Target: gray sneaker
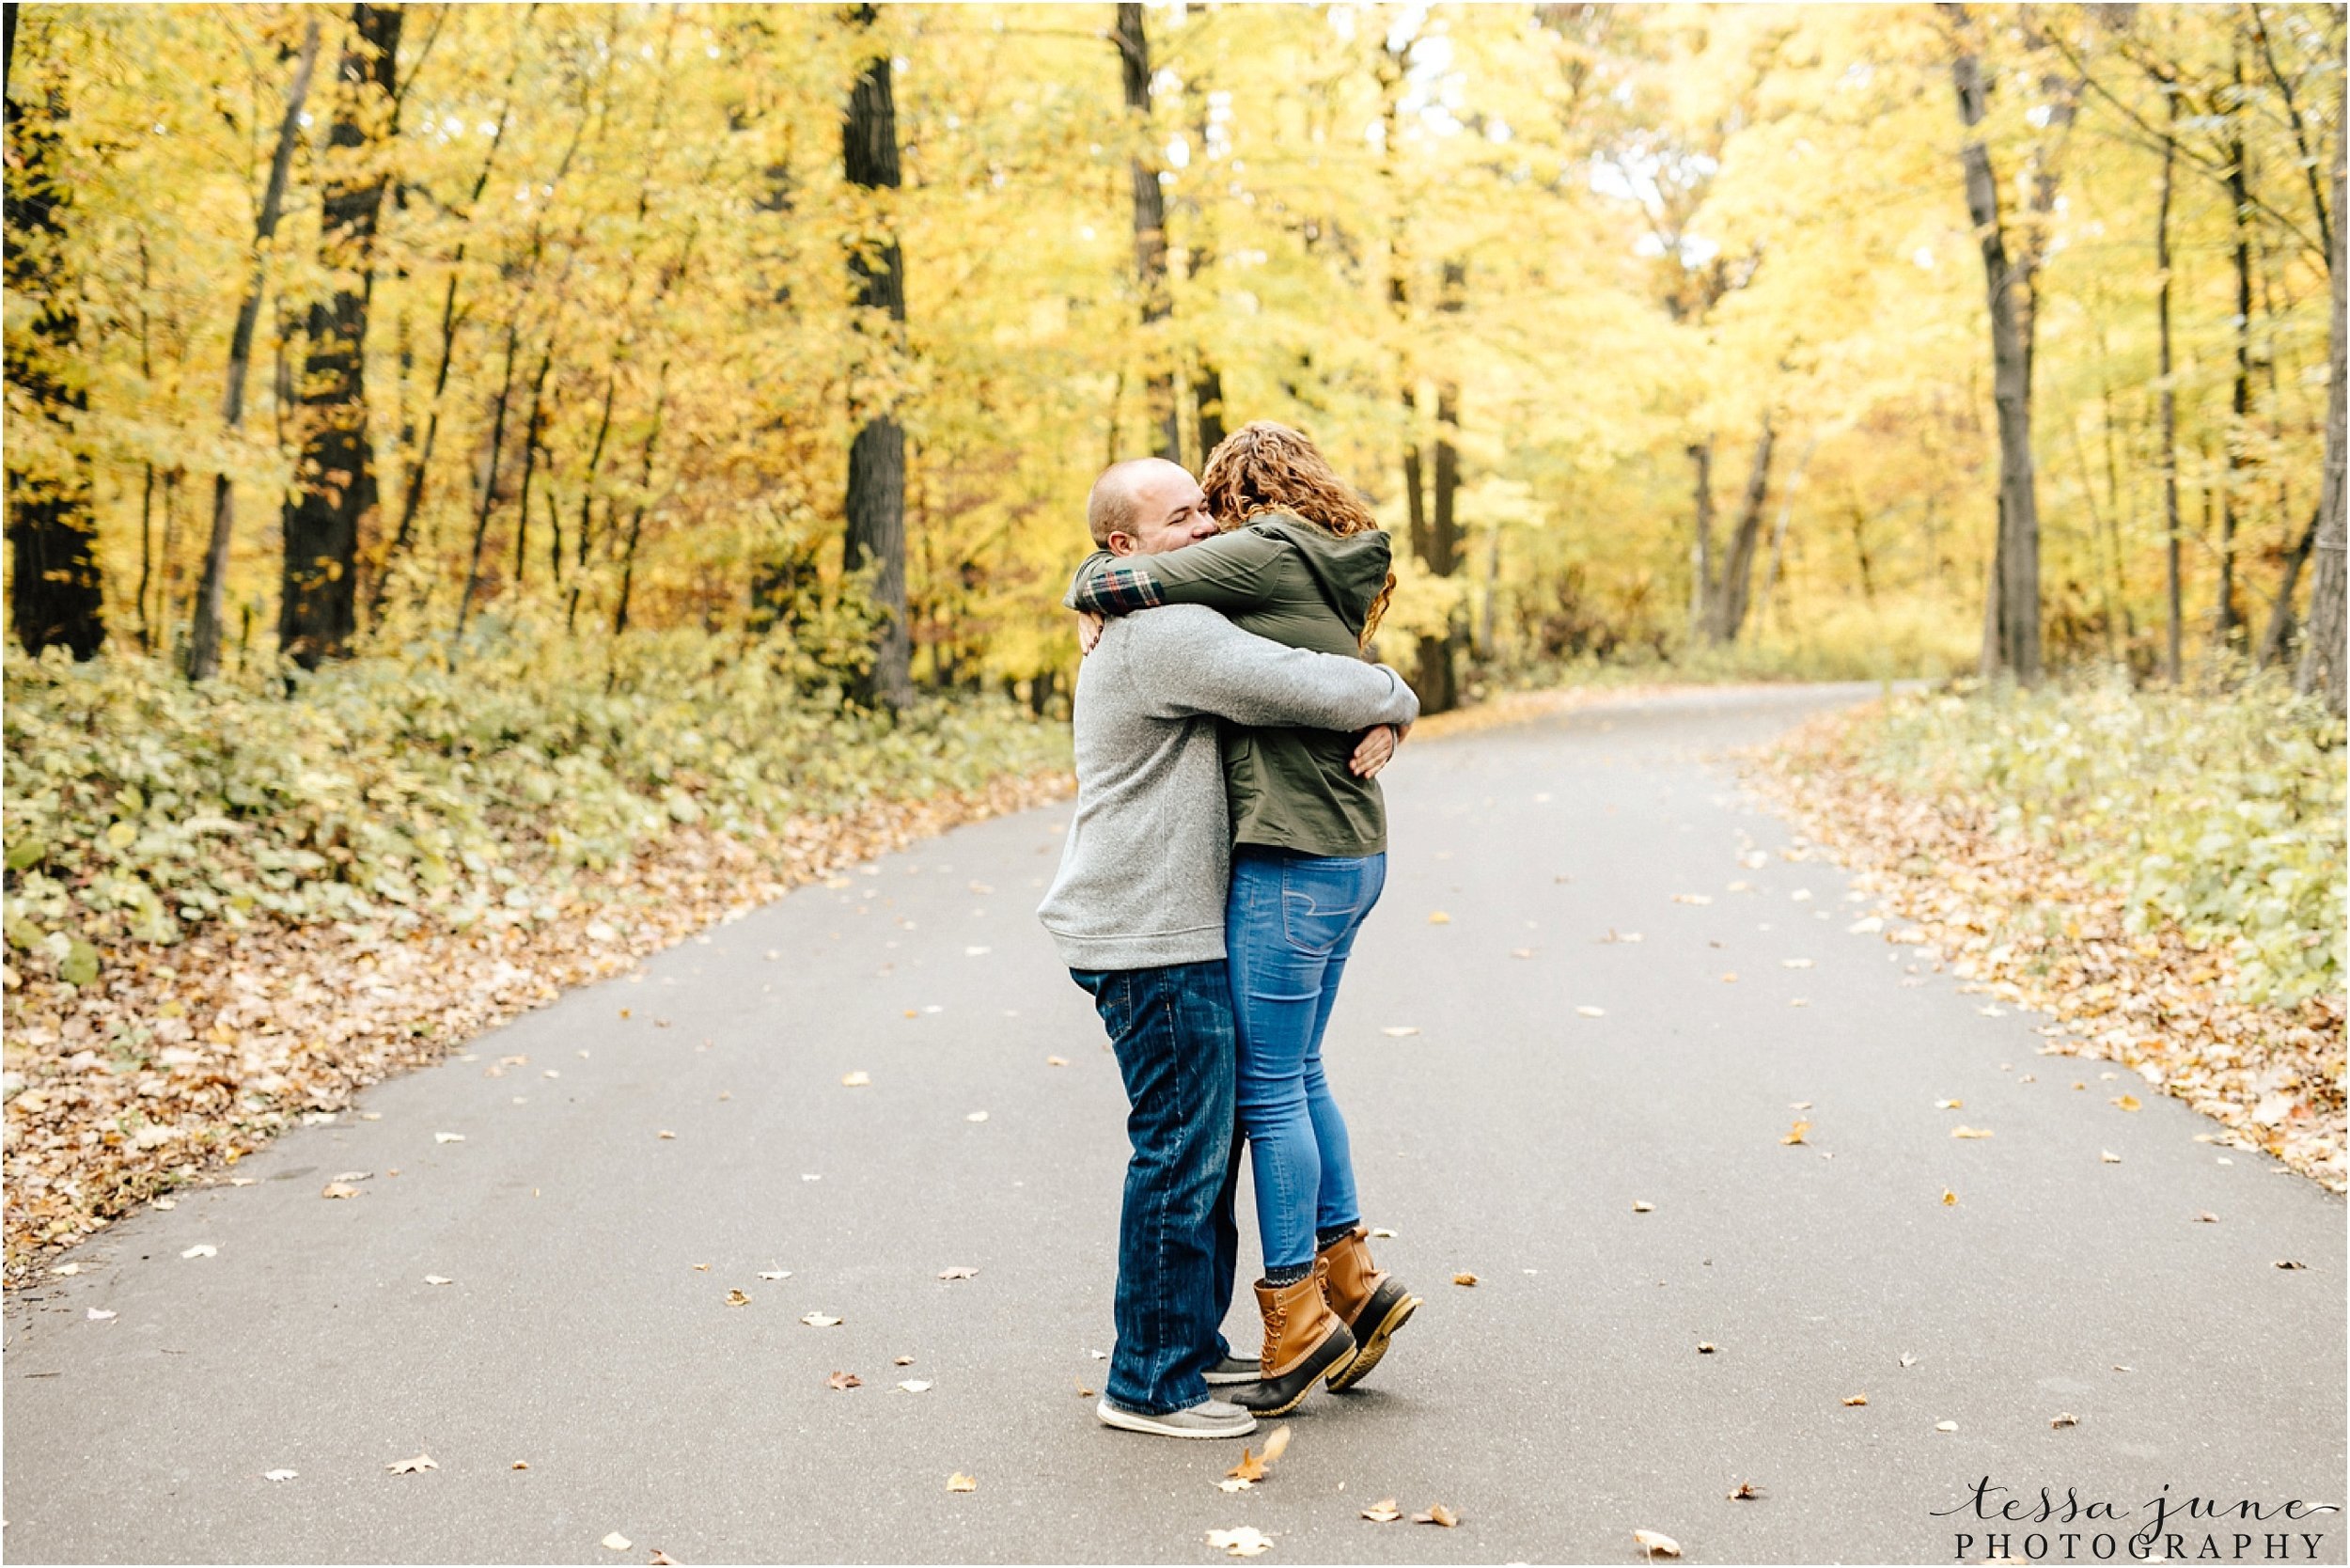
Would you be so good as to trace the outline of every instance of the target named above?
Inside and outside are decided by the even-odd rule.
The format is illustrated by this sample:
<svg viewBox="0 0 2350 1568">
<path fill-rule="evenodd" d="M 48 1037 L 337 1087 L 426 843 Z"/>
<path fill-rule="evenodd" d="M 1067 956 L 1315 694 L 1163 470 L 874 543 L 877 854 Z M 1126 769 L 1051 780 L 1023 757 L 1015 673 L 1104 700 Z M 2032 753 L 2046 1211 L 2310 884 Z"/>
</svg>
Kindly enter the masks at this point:
<svg viewBox="0 0 2350 1568">
<path fill-rule="evenodd" d="M 1211 1439 L 1237 1437 L 1253 1433 L 1257 1424 L 1254 1415 L 1237 1405 L 1211 1398 L 1190 1407 L 1160 1415 L 1149 1415 L 1120 1407 L 1104 1396 L 1097 1404 L 1096 1415 L 1104 1424 L 1120 1429 L 1171 1437 Z"/>
<path fill-rule="evenodd" d="M 1244 1358 L 1237 1356 L 1227 1356 L 1206 1371 L 1204 1380 L 1212 1388 L 1250 1384 L 1259 1381 L 1261 1375 L 1260 1361 L 1256 1358 Z"/>
</svg>

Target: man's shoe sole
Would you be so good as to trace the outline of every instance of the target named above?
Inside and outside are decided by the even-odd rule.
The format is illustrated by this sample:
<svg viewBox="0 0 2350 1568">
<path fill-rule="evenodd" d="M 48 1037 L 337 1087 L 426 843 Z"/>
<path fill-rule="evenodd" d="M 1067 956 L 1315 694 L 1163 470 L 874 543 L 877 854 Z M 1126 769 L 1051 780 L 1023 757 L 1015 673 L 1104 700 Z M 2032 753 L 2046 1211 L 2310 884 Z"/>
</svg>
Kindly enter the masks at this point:
<svg viewBox="0 0 2350 1568">
<path fill-rule="evenodd" d="M 1356 1356 L 1343 1367 L 1329 1375 L 1325 1385 L 1334 1392 L 1342 1392 L 1357 1385 L 1376 1367 L 1386 1352 L 1392 1336 L 1407 1322 L 1423 1299 L 1405 1292 L 1388 1309 L 1377 1327 L 1361 1341 Z"/>
<path fill-rule="evenodd" d="M 1234 1400 L 1261 1419 L 1288 1414 L 1300 1404 L 1317 1383 L 1343 1372 L 1360 1352 L 1349 1337 L 1349 1343 L 1340 1354 L 1323 1365 L 1303 1364 L 1269 1385 L 1261 1381 L 1252 1387 L 1277 1390 L 1269 1397 L 1270 1403 L 1260 1404 L 1238 1399 Z M 1346 1334 L 1342 1325 L 1336 1333 Z"/>
<path fill-rule="evenodd" d="M 1117 1429 L 1169 1437 L 1187 1439 L 1217 1440 L 1248 1435 L 1256 1430 L 1257 1421 L 1254 1412 L 1246 1424 L 1216 1429 L 1182 1427 L 1164 1424 L 1163 1419 L 1120 1408 L 1104 1400 L 1096 1405 L 1096 1417 L 1103 1424 Z"/>
</svg>

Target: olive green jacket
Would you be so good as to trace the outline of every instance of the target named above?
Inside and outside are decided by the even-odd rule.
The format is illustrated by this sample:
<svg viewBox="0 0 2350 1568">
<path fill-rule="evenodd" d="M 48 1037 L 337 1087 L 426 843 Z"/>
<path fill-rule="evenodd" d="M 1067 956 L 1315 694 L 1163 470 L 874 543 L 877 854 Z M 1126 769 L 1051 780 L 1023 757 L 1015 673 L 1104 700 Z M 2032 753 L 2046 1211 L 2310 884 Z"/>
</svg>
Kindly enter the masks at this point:
<svg viewBox="0 0 2350 1568">
<path fill-rule="evenodd" d="M 1167 604 L 1199 604 L 1221 611 L 1244 630 L 1289 646 L 1327 653 L 1359 654 L 1360 629 L 1390 570 L 1390 537 L 1377 530 L 1340 538 L 1289 514 L 1273 512 L 1234 530 L 1167 553 L 1120 557 L 1099 551 L 1079 567 L 1065 604 L 1112 616 Z M 1325 856 L 1360 856 L 1385 852 L 1386 833 L 1383 797 L 1376 780 L 1355 776 L 1348 767 L 1358 736 L 1326 729 L 1240 726 L 1227 723 L 1219 730 L 1226 791 L 1235 843 L 1261 845 Z"/>
</svg>

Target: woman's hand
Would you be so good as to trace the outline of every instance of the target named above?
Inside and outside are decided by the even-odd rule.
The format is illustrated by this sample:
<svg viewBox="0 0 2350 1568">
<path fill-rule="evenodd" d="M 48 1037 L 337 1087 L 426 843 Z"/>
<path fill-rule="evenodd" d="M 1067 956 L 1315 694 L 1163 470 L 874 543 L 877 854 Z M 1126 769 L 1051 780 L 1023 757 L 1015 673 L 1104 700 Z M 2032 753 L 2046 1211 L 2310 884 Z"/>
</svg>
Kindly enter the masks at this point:
<svg viewBox="0 0 2350 1568">
<path fill-rule="evenodd" d="M 1100 640 L 1106 623 L 1104 616 L 1090 611 L 1079 611 L 1078 637 L 1081 657 L 1091 652 Z"/>
</svg>

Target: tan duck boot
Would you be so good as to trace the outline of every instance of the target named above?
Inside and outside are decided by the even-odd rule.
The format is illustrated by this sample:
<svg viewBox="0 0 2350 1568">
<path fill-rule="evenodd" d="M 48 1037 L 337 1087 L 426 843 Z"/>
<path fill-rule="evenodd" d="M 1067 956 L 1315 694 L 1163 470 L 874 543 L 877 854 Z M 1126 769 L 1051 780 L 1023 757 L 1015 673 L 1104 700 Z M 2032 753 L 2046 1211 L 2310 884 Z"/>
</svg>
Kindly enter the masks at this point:
<svg viewBox="0 0 2350 1568">
<path fill-rule="evenodd" d="M 1231 1390 L 1230 1400 L 1260 1417 L 1285 1415 L 1302 1402 L 1317 1379 L 1341 1372 L 1355 1355 L 1355 1343 L 1347 1326 L 1330 1309 L 1326 1296 L 1327 1261 L 1317 1257 L 1309 1275 L 1294 1283 L 1276 1287 L 1261 1280 L 1254 1286 L 1264 1325 L 1259 1381 Z"/>
<path fill-rule="evenodd" d="M 1327 1300 L 1334 1314 L 1346 1324 L 1358 1347 L 1355 1357 L 1329 1376 L 1328 1388 L 1340 1392 L 1357 1385 L 1385 1356 L 1391 1338 L 1423 1301 L 1383 1270 L 1376 1269 L 1367 1244 L 1367 1231 L 1360 1225 L 1318 1252 L 1317 1264 L 1326 1264 Z"/>
</svg>

